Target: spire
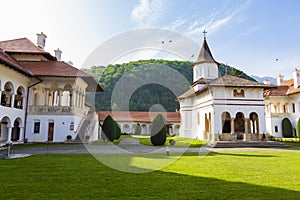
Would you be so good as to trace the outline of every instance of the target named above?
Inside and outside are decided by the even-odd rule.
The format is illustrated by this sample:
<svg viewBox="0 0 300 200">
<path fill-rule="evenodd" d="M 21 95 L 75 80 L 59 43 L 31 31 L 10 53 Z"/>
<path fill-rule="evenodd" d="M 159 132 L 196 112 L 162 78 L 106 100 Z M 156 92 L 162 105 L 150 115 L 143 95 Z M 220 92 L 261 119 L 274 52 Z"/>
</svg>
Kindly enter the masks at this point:
<svg viewBox="0 0 300 200">
<path fill-rule="evenodd" d="M 208 33 L 204 30 L 203 32 L 204 36 L 204 38 L 200 51 L 199 55 L 196 61 L 195 62 L 195 63 L 204 62 L 213 62 L 217 63 L 216 62 L 213 57 L 206 40 L 206 33 Z"/>
</svg>

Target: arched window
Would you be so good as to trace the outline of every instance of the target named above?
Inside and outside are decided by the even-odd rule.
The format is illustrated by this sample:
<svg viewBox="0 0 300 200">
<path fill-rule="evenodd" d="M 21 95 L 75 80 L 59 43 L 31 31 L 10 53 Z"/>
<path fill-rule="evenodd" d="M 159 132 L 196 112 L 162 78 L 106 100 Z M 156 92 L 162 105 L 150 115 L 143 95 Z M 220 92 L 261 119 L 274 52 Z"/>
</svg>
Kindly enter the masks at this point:
<svg viewBox="0 0 300 200">
<path fill-rule="evenodd" d="M 14 92 L 13 86 L 11 82 L 7 82 L 4 86 L 4 91 L 2 91 L 1 98 L 1 105 L 4 106 L 11 107 L 12 103 L 11 100 L 12 102 L 12 96 Z"/>
<path fill-rule="evenodd" d="M 15 98 L 14 107 L 19 109 L 23 109 L 23 96 L 25 91 L 23 87 L 19 87 L 17 90 L 17 95 L 16 93 Z"/>
<path fill-rule="evenodd" d="M 242 88 L 239 92 L 237 89 L 234 89 L 233 92 L 233 96 L 236 97 L 244 97 L 245 95 L 245 93 L 243 89 Z"/>
<path fill-rule="evenodd" d="M 259 121 L 257 113 L 253 112 L 249 114 L 251 115 L 249 117 L 250 121 L 250 127 L 251 133 L 259 133 Z"/>
</svg>

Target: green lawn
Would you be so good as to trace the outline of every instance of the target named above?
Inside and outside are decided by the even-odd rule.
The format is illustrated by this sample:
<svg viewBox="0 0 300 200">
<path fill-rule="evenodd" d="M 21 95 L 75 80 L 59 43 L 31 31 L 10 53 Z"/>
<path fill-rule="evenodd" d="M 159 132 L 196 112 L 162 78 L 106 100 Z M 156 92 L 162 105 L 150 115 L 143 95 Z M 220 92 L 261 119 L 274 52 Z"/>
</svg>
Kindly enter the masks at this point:
<svg viewBox="0 0 300 200">
<path fill-rule="evenodd" d="M 7 160 L 0 160 L 0 169 L 1 199 L 100 199 L 225 199 L 300 199 L 300 151 L 281 150 L 263 152 L 223 153 L 211 153 L 204 157 L 199 157 L 198 153 L 187 153 L 168 166 L 160 170 L 147 173 L 125 173 L 110 168 L 102 164 L 91 155 L 36 155 L 26 158 Z M 147 168 L 146 161 L 139 157 L 137 158 L 132 157 L 132 162 L 127 163 L 130 167 L 141 168 Z M 158 154 L 147 160 L 153 162 L 164 162 L 167 156 Z M 125 155 L 97 155 L 111 158 L 117 162 Z"/>
</svg>

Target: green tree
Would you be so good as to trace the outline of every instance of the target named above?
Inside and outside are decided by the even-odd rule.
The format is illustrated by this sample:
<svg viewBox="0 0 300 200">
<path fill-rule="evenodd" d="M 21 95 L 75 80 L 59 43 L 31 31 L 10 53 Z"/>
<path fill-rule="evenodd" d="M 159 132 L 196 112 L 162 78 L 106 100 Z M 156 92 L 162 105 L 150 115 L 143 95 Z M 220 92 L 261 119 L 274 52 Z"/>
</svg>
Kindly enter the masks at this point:
<svg viewBox="0 0 300 200">
<path fill-rule="evenodd" d="M 300 137 L 300 118 L 299 117 L 297 124 L 296 131 L 296 135 L 299 139 Z"/>
<path fill-rule="evenodd" d="M 242 71 L 235 68 L 232 68 L 231 73 L 232 76 L 243 77 L 243 72 Z"/>
<path fill-rule="evenodd" d="M 293 128 L 291 122 L 288 118 L 284 118 L 282 121 L 282 127 L 283 137 L 289 138 L 293 137 Z"/>
<path fill-rule="evenodd" d="M 104 66 L 93 66 L 89 69 L 82 69 L 87 73 L 93 76 L 101 84 L 105 91 L 106 92 L 97 93 L 94 97 L 88 94 L 86 101 L 92 104 L 95 99 L 95 104 L 96 110 L 124 110 L 122 105 L 111 105 L 111 97 L 116 84 L 123 75 L 130 72 L 130 76 L 133 80 L 137 80 L 139 78 L 138 74 L 148 75 L 142 71 L 138 71 L 140 65 L 146 65 L 150 70 L 153 69 L 153 64 L 163 64 L 177 71 L 184 76 L 189 83 L 192 83 L 193 74 L 192 73 L 191 62 L 185 61 L 180 61 L 158 60 L 150 59 L 152 60 L 144 60 L 134 61 L 127 63 Z M 147 84 L 137 89 L 132 96 L 130 102 L 129 111 L 148 111 L 153 104 L 160 104 L 168 111 L 174 111 L 179 108 L 179 104 L 175 101 L 176 97 L 169 89 L 157 84 Z M 231 74 L 235 76 L 243 77 L 250 80 L 255 81 L 253 79 L 241 71 L 221 63 L 218 67 L 220 76 L 223 76 L 226 72 L 227 67 L 227 74 Z M 179 83 L 173 87 L 179 92 L 182 87 L 182 83 Z"/>
<path fill-rule="evenodd" d="M 119 124 L 115 121 L 114 120 L 115 130 L 116 130 L 115 139 L 119 139 L 121 136 L 121 130 Z"/>
<path fill-rule="evenodd" d="M 165 120 L 162 114 L 158 114 L 154 119 L 152 123 L 151 129 L 151 133 L 150 140 L 151 138 L 151 143 L 156 146 L 157 145 L 164 145 L 164 144 L 166 141 L 167 133 L 165 124 Z"/>
<path fill-rule="evenodd" d="M 105 119 L 102 126 L 102 138 L 105 140 L 106 139 L 110 141 L 113 141 L 116 137 L 116 126 L 114 121 L 110 115 L 108 115 Z"/>
</svg>

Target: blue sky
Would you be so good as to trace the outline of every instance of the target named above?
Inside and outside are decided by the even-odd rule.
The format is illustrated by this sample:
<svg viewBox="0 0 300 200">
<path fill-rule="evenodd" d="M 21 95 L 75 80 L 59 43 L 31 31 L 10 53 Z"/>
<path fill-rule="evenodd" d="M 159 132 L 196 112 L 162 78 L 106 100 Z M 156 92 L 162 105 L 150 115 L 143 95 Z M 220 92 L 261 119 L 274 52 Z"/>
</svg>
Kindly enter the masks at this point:
<svg viewBox="0 0 300 200">
<path fill-rule="evenodd" d="M 200 46 L 203 39 L 202 30 L 207 30 L 207 41 L 216 60 L 236 67 L 248 73 L 261 76 L 266 75 L 276 76 L 280 73 L 290 78 L 293 70 L 300 67 L 300 1 L 296 0 L 188 0 L 181 1 L 169 0 L 25 0 L 12 0 L 8 1 L 0 0 L 2 18 L 1 23 L 0 40 L 4 40 L 25 37 L 36 43 L 36 33 L 43 31 L 48 37 L 45 49 L 51 53 L 59 47 L 63 51 L 62 59 L 66 61 L 71 60 L 79 69 L 90 53 L 102 43 L 122 33 L 140 28 L 153 27 L 175 31 L 195 41 Z"/>
</svg>

